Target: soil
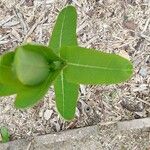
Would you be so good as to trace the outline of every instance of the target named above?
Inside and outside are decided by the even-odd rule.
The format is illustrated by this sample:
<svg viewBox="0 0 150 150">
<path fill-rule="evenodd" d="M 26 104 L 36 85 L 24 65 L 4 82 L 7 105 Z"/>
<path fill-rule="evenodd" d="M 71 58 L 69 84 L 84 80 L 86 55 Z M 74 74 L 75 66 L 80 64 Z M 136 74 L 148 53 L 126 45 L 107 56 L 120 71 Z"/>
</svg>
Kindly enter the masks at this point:
<svg viewBox="0 0 150 150">
<path fill-rule="evenodd" d="M 24 110 L 18 110 L 13 107 L 14 96 L 0 98 L 0 127 L 3 126 L 8 127 L 12 140 L 22 138 L 30 138 L 34 135 L 40 135 L 70 129 L 92 125 L 105 122 L 115 122 L 125 120 L 129 120 L 141 118 L 145 118 L 150 116 L 150 0 L 89 0 L 74 0 L 69 2 L 77 8 L 78 16 L 78 22 L 77 33 L 79 45 L 88 48 L 93 48 L 107 52 L 118 54 L 131 60 L 134 66 L 134 74 L 130 80 L 122 84 L 105 86 L 105 85 L 90 86 L 80 85 L 80 93 L 78 101 L 78 105 L 76 111 L 76 118 L 69 122 L 63 120 L 57 115 L 55 104 L 55 97 L 53 87 L 50 88 L 48 93 L 42 101 L 32 108 Z M 17 46 L 24 42 L 35 42 L 47 45 L 52 30 L 57 16 L 60 10 L 67 5 L 67 1 L 55 0 L 0 0 L 0 53 L 13 50 Z"/>
</svg>

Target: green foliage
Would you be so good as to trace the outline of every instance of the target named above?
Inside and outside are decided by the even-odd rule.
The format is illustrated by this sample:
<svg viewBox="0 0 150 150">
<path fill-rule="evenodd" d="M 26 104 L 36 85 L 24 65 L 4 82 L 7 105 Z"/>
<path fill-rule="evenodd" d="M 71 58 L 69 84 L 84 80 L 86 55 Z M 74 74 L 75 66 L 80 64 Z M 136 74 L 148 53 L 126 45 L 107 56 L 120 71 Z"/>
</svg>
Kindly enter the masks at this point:
<svg viewBox="0 0 150 150">
<path fill-rule="evenodd" d="M 10 135 L 7 128 L 6 127 L 2 127 L 0 128 L 0 132 L 2 139 L 3 144 L 4 143 L 9 142 L 10 138 Z"/>
<path fill-rule="evenodd" d="M 32 106 L 38 102 L 45 95 L 48 90 L 50 86 L 53 82 L 56 96 L 56 103 L 57 109 L 60 114 L 64 119 L 69 120 L 74 118 L 78 95 L 79 84 L 112 84 L 119 83 L 125 81 L 131 77 L 133 70 L 132 64 L 126 59 L 114 54 L 110 54 L 98 51 L 91 49 L 83 48 L 79 47 L 77 43 L 76 32 L 76 28 L 77 16 L 75 8 L 72 6 L 68 6 L 60 12 L 53 30 L 51 39 L 49 43 L 48 47 L 40 45 L 29 44 L 18 46 L 14 52 L 9 52 L 0 56 L 0 96 L 4 96 L 14 94 L 16 94 L 16 98 L 15 103 L 16 108 L 26 108 Z"/>
<path fill-rule="evenodd" d="M 15 94 L 15 89 L 14 91 L 13 87 L 5 85 L 4 85 L 0 83 L 0 96 L 7 96 Z"/>
<path fill-rule="evenodd" d="M 65 47 L 61 49 L 61 57 L 65 60 L 67 61 L 67 66 L 64 70 L 65 78 L 69 81 L 74 82 L 72 83 L 92 84 L 108 84 L 119 83 L 126 80 L 131 76 L 132 72 L 132 64 L 126 59 L 120 56 L 114 54 L 110 54 L 102 52 L 97 51 L 92 49 L 88 49 L 79 47 Z M 78 73 L 79 71 L 80 75 Z"/>
<path fill-rule="evenodd" d="M 15 94 L 18 90 L 22 88 L 22 86 L 14 73 L 12 68 L 13 64 L 14 54 L 16 53 L 12 52 L 9 52 L 1 56 L 0 57 L 0 83 L 1 87 L 0 91 L 0 95 L 3 96 L 7 95 L 8 96 L 10 94 Z"/>
<path fill-rule="evenodd" d="M 49 68 L 48 61 L 44 56 L 39 53 L 31 51 L 31 49 L 18 48 L 16 51 L 15 57 L 14 60 L 14 68 L 16 72 L 16 74 L 19 80 L 25 85 L 36 85 L 44 81 L 48 76 L 49 72 Z M 29 61 L 32 60 L 32 63 Z"/>
<path fill-rule="evenodd" d="M 49 87 L 55 79 L 60 73 L 61 69 L 65 66 L 65 62 L 60 58 L 55 55 L 50 48 L 44 46 L 38 45 L 28 44 L 19 47 L 14 51 L 16 52 L 10 52 L 5 54 L 0 57 L 0 84 L 2 88 L 0 90 L 0 94 L 1 96 L 5 96 L 11 94 L 17 94 L 15 102 L 15 106 L 18 108 L 25 108 L 31 106 L 32 106 L 43 97 L 46 93 Z M 22 51 L 23 50 L 31 50 L 32 52 L 36 52 L 40 54 L 44 57 L 44 55 L 47 62 L 48 60 L 49 69 L 49 73 L 47 77 L 43 82 L 33 86 L 33 81 L 30 85 L 27 85 L 18 78 L 24 79 L 25 78 L 24 74 L 26 74 L 26 69 L 29 69 L 23 67 L 27 65 L 32 64 L 33 64 L 32 59 L 31 59 L 27 61 L 25 57 L 19 56 L 22 58 L 22 62 L 24 62 L 22 69 L 21 67 L 19 68 L 18 65 L 19 62 L 16 61 L 16 57 L 18 60 L 18 55 L 22 55 L 22 53 L 18 53 L 18 51 Z M 30 70 L 30 76 L 27 77 L 30 81 L 34 79 L 33 77 L 36 71 Z M 20 74 L 19 78 L 16 71 L 16 70 L 17 69 L 20 69 Z M 39 69 L 39 63 L 37 63 L 37 64 L 34 69 L 37 70 L 38 67 Z M 34 59 L 37 58 L 36 56 Z M 58 64 L 59 61 L 59 66 Z M 37 72 L 36 75 L 37 77 Z"/>
<path fill-rule="evenodd" d="M 57 21 L 54 27 L 54 28 L 51 39 L 50 38 L 49 46 L 59 57 L 60 55 L 60 49 L 65 46 L 77 46 L 76 30 L 77 14 L 75 8 L 71 6 L 68 6 L 62 10 L 57 19 Z M 67 81 L 64 77 L 64 73 L 63 70 L 62 70 L 60 75 L 57 78 L 54 83 L 54 87 L 56 98 L 55 98 L 57 109 L 61 116 L 67 120 L 73 119 L 74 118 L 76 106 L 78 95 L 79 84 L 72 83 Z"/>
</svg>

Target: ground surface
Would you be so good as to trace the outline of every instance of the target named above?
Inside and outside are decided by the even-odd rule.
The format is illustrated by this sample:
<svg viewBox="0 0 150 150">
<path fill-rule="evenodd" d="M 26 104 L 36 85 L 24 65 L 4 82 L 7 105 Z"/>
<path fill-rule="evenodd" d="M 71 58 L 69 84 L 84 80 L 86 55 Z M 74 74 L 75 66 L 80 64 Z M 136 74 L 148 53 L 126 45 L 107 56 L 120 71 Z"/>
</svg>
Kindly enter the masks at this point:
<svg viewBox="0 0 150 150">
<path fill-rule="evenodd" d="M 79 44 L 86 47 L 99 49 L 108 52 L 114 52 L 130 59 L 134 65 L 134 74 L 131 80 L 123 84 L 107 86 L 87 86 L 81 85 L 78 105 L 76 113 L 76 118 L 70 122 L 66 122 L 61 119 L 56 112 L 53 89 L 51 88 L 48 93 L 42 101 L 34 107 L 26 110 L 16 110 L 13 105 L 14 97 L 1 97 L 0 110 L 0 126 L 5 126 L 9 128 L 13 139 L 24 138 L 28 138 L 34 135 L 39 135 L 53 132 L 96 124 L 100 122 L 127 120 L 130 120 L 136 118 L 144 118 L 150 116 L 150 0 L 144 0 L 82 0 L 73 0 L 72 4 L 76 6 L 78 13 L 78 25 L 77 32 Z M 66 1 L 58 0 L 20 0 L 0 0 L 0 53 L 10 50 L 25 41 L 31 42 L 32 41 L 47 44 L 57 16 L 58 12 L 66 5 Z"/>
<path fill-rule="evenodd" d="M 130 121 L 114 123 L 115 124 L 99 125 L 91 126 L 73 130 L 69 130 L 62 132 L 34 137 L 33 138 L 32 140 L 27 140 L 25 139 L 12 142 L 4 144 L 0 144 L 0 150 L 54 150 L 114 150 L 112 149 L 119 150 L 149 150 L 150 148 L 150 133 L 147 127 L 150 127 L 150 118 L 146 118 L 148 119 L 138 119 Z M 142 126 L 138 126 L 139 123 Z"/>
</svg>

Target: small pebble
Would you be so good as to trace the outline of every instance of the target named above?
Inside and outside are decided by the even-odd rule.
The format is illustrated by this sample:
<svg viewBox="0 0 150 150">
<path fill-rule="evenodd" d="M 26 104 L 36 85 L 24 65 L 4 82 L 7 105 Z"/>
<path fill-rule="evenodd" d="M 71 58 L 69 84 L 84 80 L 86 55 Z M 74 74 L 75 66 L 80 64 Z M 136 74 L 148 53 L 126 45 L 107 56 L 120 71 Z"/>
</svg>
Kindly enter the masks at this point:
<svg viewBox="0 0 150 150">
<path fill-rule="evenodd" d="M 49 120 L 53 112 L 52 110 L 47 110 L 44 112 L 44 116 L 45 120 Z"/>
<path fill-rule="evenodd" d="M 139 72 L 140 75 L 144 77 L 148 76 L 147 75 L 147 69 L 143 67 L 142 67 Z"/>
<path fill-rule="evenodd" d="M 42 117 L 43 115 L 43 111 L 42 109 L 39 113 L 39 117 Z"/>
</svg>

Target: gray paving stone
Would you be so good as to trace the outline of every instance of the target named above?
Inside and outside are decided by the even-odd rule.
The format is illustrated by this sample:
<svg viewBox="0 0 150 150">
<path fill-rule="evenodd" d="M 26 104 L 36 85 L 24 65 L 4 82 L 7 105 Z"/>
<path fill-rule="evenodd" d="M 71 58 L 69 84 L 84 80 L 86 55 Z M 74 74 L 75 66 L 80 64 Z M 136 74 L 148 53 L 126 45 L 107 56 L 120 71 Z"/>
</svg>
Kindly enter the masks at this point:
<svg viewBox="0 0 150 150">
<path fill-rule="evenodd" d="M 13 141 L 5 144 L 0 144 L 0 150 L 109 150 L 113 149 L 118 150 L 124 149 L 131 150 L 133 149 L 138 150 L 149 150 L 150 148 L 150 131 L 148 127 L 150 127 L 148 123 L 149 119 L 150 118 L 146 118 L 146 120 L 143 119 L 139 120 L 135 120 L 111 124 L 103 125 L 98 125 L 66 131 L 54 134 L 51 134 L 34 137 L 32 141 L 22 140 Z M 140 125 L 140 121 L 141 122 L 143 126 Z M 147 122 L 144 125 L 143 122 Z"/>
</svg>

